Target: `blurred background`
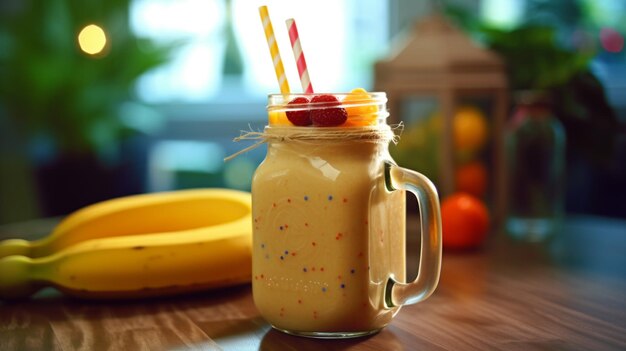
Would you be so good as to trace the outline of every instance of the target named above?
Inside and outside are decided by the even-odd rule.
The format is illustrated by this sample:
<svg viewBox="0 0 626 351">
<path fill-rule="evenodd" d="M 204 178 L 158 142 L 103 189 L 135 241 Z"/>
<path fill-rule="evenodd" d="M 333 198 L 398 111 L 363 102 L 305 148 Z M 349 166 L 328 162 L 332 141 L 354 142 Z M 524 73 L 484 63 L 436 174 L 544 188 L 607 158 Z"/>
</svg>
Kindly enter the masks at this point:
<svg viewBox="0 0 626 351">
<path fill-rule="evenodd" d="M 64 214 L 94 202 L 124 195 L 196 187 L 224 187 L 249 190 L 252 174 L 265 155 L 265 148 L 258 148 L 225 163 L 222 159 L 246 146 L 231 142 L 242 130 L 261 129 L 266 122 L 266 95 L 278 89 L 258 13 L 259 5 L 268 5 L 292 90 L 299 87 L 284 20 L 296 17 L 312 80 L 317 91 L 344 92 L 360 86 L 370 90 L 375 86 L 374 64 L 392 55 L 414 29 L 415 23 L 438 12 L 474 43 L 497 54 L 506 65 L 509 99 L 507 118 L 514 114 L 517 92 L 528 89 L 552 92 L 553 115 L 560 120 L 566 135 L 564 207 L 566 212 L 626 218 L 626 208 L 621 200 L 626 198 L 626 85 L 626 2 L 622 0 L 467 0 L 428 2 L 405 0 L 252 1 L 246 0 L 0 0 L 0 224 Z M 394 151 L 399 162 L 437 178 L 427 154 L 410 148 Z M 437 115 L 437 106 L 428 105 L 391 112 L 400 121 L 404 114 Z M 436 138 L 423 133 L 413 133 L 408 129 L 399 145 Z M 490 128 L 489 133 L 504 133 L 504 129 Z M 489 108 L 479 113 L 489 115 Z"/>
</svg>

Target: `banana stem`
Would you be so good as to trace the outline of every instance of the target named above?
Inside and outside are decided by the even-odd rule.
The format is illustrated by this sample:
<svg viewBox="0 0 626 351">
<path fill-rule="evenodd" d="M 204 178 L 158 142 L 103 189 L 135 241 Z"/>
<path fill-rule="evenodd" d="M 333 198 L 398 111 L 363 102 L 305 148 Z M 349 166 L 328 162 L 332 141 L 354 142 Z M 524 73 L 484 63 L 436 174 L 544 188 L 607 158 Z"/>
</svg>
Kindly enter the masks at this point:
<svg viewBox="0 0 626 351">
<path fill-rule="evenodd" d="M 0 299 L 9 299 L 24 298 L 29 296 L 41 288 L 35 284 L 32 275 L 33 260 L 29 257 L 18 255 L 13 255 L 0 259 Z"/>
<path fill-rule="evenodd" d="M 0 259 L 9 256 L 18 255 L 30 257 L 31 256 L 32 246 L 30 241 L 19 239 L 7 239 L 9 240 L 0 241 Z"/>
</svg>

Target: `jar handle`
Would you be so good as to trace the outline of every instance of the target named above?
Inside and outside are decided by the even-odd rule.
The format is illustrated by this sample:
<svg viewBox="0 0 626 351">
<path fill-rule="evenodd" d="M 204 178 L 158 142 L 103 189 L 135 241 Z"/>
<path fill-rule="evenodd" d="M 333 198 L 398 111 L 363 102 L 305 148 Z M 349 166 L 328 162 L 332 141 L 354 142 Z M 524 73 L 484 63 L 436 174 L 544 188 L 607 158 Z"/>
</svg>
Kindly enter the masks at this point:
<svg viewBox="0 0 626 351">
<path fill-rule="evenodd" d="M 439 280 L 441 266 L 442 248 L 441 217 L 439 201 L 436 188 L 430 180 L 420 173 L 397 166 L 390 163 L 385 163 L 385 180 L 388 190 L 407 190 L 415 195 L 419 205 L 421 228 L 421 248 L 418 275 L 413 282 L 406 283 L 398 282 L 391 276 L 386 284 L 385 301 L 388 308 L 402 305 L 418 303 L 429 297 L 435 289 Z"/>
</svg>

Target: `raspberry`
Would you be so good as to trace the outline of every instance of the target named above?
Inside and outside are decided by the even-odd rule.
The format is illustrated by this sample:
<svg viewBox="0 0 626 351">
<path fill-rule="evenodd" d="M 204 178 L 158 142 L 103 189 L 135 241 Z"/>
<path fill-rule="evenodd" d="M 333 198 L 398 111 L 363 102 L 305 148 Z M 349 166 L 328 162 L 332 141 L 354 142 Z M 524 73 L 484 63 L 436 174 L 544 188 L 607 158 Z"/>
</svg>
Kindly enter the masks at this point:
<svg viewBox="0 0 626 351">
<path fill-rule="evenodd" d="M 286 111 L 287 119 L 293 124 L 297 126 L 307 126 L 311 125 L 310 110 L 306 109 L 290 111 Z M 297 97 L 290 101 L 287 105 L 301 104 L 305 104 L 310 103 L 308 99 L 304 97 Z"/>
<path fill-rule="evenodd" d="M 334 95 L 320 95 L 312 98 L 311 102 L 316 104 L 311 112 L 311 119 L 314 125 L 320 127 L 327 127 L 338 126 L 344 123 L 347 118 L 347 113 L 345 109 L 340 107 L 329 107 L 332 106 L 338 106 L 341 104 Z M 330 106 L 327 108 L 324 106 Z"/>
</svg>

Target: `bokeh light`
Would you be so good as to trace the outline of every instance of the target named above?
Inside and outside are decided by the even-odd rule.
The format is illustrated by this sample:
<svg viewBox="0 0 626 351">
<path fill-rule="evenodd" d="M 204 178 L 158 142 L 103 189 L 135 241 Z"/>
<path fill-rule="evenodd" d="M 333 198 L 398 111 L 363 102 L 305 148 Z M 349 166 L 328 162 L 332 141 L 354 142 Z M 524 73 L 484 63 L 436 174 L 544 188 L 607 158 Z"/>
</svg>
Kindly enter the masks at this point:
<svg viewBox="0 0 626 351">
<path fill-rule="evenodd" d="M 611 28 L 606 27 L 601 30 L 600 35 L 600 40 L 603 48 L 608 52 L 614 53 L 618 53 L 622 51 L 624 47 L 624 36 L 619 32 Z"/>
<path fill-rule="evenodd" d="M 82 51 L 90 55 L 95 55 L 101 53 L 105 48 L 107 43 L 107 39 L 104 30 L 100 27 L 94 24 L 90 24 L 83 28 L 80 32 L 78 38 L 79 45 Z"/>
</svg>

